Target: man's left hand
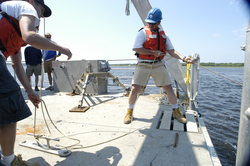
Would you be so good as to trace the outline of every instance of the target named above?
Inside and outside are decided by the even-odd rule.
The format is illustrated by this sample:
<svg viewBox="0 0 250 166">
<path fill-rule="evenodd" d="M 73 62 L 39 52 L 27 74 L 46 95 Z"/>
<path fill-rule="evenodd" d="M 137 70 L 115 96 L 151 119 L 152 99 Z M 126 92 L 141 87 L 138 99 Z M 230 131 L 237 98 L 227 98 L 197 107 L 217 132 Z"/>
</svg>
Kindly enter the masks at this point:
<svg viewBox="0 0 250 166">
<path fill-rule="evenodd" d="M 41 101 L 39 97 L 39 95 L 34 92 L 26 94 L 28 95 L 28 97 L 33 104 L 34 106 L 38 108 L 38 106 Z"/>
</svg>

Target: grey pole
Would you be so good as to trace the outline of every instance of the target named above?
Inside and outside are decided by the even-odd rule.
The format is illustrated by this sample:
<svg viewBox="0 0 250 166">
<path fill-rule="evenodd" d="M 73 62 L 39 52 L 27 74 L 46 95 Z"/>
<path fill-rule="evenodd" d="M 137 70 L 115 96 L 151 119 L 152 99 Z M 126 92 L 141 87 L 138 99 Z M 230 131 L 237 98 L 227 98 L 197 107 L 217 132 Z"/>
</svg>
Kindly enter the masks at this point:
<svg viewBox="0 0 250 166">
<path fill-rule="evenodd" d="M 246 40 L 245 53 L 244 74 L 243 82 L 241 107 L 240 120 L 239 128 L 238 141 L 237 151 L 236 162 L 236 166 L 249 166 L 250 164 L 250 19 L 248 24 L 247 31 Z"/>
</svg>

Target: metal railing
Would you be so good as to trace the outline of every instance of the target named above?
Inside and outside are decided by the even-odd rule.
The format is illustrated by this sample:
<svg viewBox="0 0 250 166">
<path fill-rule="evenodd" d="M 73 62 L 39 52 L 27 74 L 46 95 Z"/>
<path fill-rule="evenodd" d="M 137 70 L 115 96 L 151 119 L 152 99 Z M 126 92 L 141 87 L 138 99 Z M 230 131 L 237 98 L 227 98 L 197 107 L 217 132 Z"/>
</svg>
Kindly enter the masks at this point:
<svg viewBox="0 0 250 166">
<path fill-rule="evenodd" d="M 132 61 L 136 62 L 134 63 L 135 65 L 137 63 L 136 59 L 109 59 L 111 60 L 107 60 L 107 62 L 124 62 L 122 63 Z M 135 70 L 135 66 L 134 68 L 130 68 L 126 67 L 127 68 L 120 68 L 118 65 L 116 69 L 116 67 L 112 67 L 111 71 L 112 70 Z M 117 76 L 119 79 L 124 78 L 131 79 L 132 82 L 133 76 Z M 147 85 L 147 87 L 158 87 L 155 84 L 153 85 Z M 15 72 L 13 72 L 13 76 L 16 81 L 17 79 Z M 129 87 L 133 86 L 131 85 L 133 84 L 124 84 L 124 86 Z M 7 66 L 8 65 L 11 65 L 11 61 L 6 61 Z M 21 61 L 22 65 L 25 66 L 26 66 L 26 65 L 25 61 Z M 117 86 L 117 84 L 108 84 L 108 86 Z M 162 89 L 161 87 L 159 93 L 162 94 Z M 44 80 L 43 80 L 43 82 L 49 82 Z M 113 78 L 108 78 L 111 79 Z M 151 77 L 150 79 L 152 79 Z"/>
</svg>

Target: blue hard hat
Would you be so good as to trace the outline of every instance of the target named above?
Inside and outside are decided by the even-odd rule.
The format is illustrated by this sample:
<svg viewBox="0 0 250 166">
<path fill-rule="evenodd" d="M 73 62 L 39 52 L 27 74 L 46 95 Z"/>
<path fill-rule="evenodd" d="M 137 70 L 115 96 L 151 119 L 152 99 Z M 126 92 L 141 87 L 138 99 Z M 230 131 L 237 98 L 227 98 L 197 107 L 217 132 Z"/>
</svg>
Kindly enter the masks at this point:
<svg viewBox="0 0 250 166">
<path fill-rule="evenodd" d="M 152 8 L 148 13 L 147 18 L 144 20 L 148 23 L 155 23 L 162 20 L 163 18 L 162 17 L 162 13 L 160 9 L 158 8 Z"/>
</svg>

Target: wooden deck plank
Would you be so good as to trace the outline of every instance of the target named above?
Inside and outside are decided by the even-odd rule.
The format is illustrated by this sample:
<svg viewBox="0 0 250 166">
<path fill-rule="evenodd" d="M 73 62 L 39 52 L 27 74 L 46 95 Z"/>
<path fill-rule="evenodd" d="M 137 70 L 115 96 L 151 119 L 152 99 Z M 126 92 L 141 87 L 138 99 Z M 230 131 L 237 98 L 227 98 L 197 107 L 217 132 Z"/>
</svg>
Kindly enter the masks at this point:
<svg viewBox="0 0 250 166">
<path fill-rule="evenodd" d="M 191 112 L 186 112 L 185 115 L 186 113 L 187 125 L 187 132 L 198 132 L 197 123 L 194 117 L 194 114 Z"/>
<path fill-rule="evenodd" d="M 165 129 L 170 130 L 171 125 L 172 111 L 165 111 L 164 110 L 163 115 L 159 129 Z"/>
</svg>

